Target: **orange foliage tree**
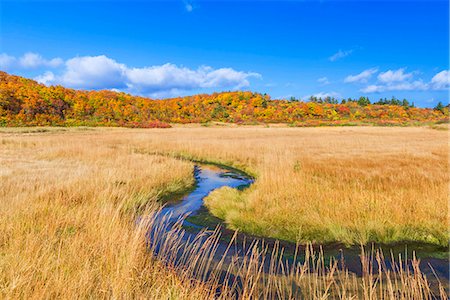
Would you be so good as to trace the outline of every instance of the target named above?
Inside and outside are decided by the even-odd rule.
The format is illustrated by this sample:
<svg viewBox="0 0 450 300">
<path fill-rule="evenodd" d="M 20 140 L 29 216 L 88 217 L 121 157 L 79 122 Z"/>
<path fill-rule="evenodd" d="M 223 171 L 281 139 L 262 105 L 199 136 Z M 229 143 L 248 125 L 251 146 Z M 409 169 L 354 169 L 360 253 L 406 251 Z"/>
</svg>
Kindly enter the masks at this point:
<svg viewBox="0 0 450 300">
<path fill-rule="evenodd" d="M 104 90 L 98 91 L 87 91 L 70 89 L 59 86 L 46 86 L 29 79 L 0 72 L 0 126 L 39 126 L 43 125 L 62 126 L 118 126 L 152 128 L 157 127 L 170 127 L 169 123 L 233 122 L 240 124 L 271 123 L 289 123 L 300 126 L 360 124 L 368 123 L 378 125 L 401 125 L 416 122 L 432 122 L 448 120 L 449 112 L 448 106 L 435 109 L 413 107 L 399 103 L 385 100 L 376 104 L 370 104 L 367 98 L 362 97 L 358 100 L 343 101 L 339 104 L 335 99 L 328 100 L 314 99 L 310 102 L 279 100 L 271 100 L 268 95 L 246 91 L 227 92 L 180 97 L 163 100 L 153 100 L 145 97 L 133 96 L 125 93 Z"/>
</svg>

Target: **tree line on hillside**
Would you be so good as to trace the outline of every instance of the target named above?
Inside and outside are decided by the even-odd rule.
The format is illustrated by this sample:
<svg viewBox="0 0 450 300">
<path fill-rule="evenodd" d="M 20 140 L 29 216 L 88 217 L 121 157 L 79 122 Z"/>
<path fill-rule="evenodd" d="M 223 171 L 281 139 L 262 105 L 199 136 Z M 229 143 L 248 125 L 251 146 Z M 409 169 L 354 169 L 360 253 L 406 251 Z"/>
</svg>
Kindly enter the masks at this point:
<svg viewBox="0 0 450 300">
<path fill-rule="evenodd" d="M 357 99 L 347 98 L 346 100 L 345 98 L 340 101 L 334 97 L 328 96 L 323 98 L 315 96 L 310 96 L 308 100 L 315 103 L 341 104 L 352 103 L 356 103 L 361 106 L 366 106 L 371 104 L 376 105 L 391 105 L 402 106 L 406 108 L 411 107 L 415 107 L 414 101 L 410 103 L 407 99 L 400 100 L 395 97 L 396 96 L 392 96 L 391 99 L 384 98 L 380 98 L 379 100 L 372 103 L 368 97 L 362 96 Z M 442 102 L 438 102 L 434 109 L 444 112 L 445 107 Z M 302 100 L 300 100 L 294 97 L 290 97 L 290 101 L 298 102 Z"/>
<path fill-rule="evenodd" d="M 366 97 L 339 101 L 330 97 L 323 98 L 312 97 L 307 103 L 296 99 L 284 100 L 271 100 L 270 95 L 243 91 L 227 92 L 180 97 L 163 100 L 154 100 L 144 97 L 106 90 L 96 91 L 76 90 L 59 86 L 46 86 L 29 79 L 0 72 L 0 126 L 30 126 L 41 125 L 64 126 L 115 126 L 138 127 L 170 127 L 169 123 L 204 123 L 213 121 L 243 124 L 270 123 L 288 123 L 303 126 L 360 124 L 369 123 L 377 125 L 399 125 L 417 122 L 432 122 L 448 120 L 449 108 L 441 103 L 435 109 L 415 107 L 406 100 L 390 99 L 382 99 L 373 103 Z"/>
</svg>

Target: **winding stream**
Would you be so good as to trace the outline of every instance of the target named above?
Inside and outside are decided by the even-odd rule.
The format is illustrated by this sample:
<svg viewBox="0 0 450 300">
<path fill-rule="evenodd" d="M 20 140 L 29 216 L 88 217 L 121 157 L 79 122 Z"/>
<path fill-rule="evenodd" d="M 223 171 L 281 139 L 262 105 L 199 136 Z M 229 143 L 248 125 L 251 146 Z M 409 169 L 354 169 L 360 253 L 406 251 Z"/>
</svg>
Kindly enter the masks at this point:
<svg viewBox="0 0 450 300">
<path fill-rule="evenodd" d="M 191 216 L 196 214 L 203 206 L 203 199 L 212 191 L 221 187 L 227 186 L 233 188 L 246 187 L 253 183 L 253 180 L 243 175 L 242 175 L 216 167 L 208 166 L 195 166 L 194 170 L 194 174 L 196 181 L 196 185 L 195 189 L 181 200 L 174 204 L 167 206 L 161 210 L 160 215 L 166 215 L 172 220 L 176 220 L 187 214 Z M 194 224 L 190 223 L 190 225 L 195 226 Z"/>
<path fill-rule="evenodd" d="M 160 225 L 149 231 L 148 236 L 151 244 L 153 240 L 153 251 L 160 254 L 164 252 L 165 257 L 172 255 L 171 260 L 177 264 L 187 263 L 182 261 L 186 256 L 182 250 L 172 251 L 166 248 L 165 240 L 170 239 L 177 245 L 178 249 L 187 249 L 195 241 L 207 242 L 208 237 L 218 232 L 211 229 L 215 226 L 202 225 L 191 221 L 196 215 L 208 213 L 203 204 L 203 199 L 212 191 L 224 186 L 235 188 L 245 188 L 252 184 L 254 180 L 243 174 L 210 165 L 195 166 L 194 174 L 197 184 L 193 191 L 180 200 L 164 207 L 154 218 L 154 222 Z M 449 278 L 449 267 L 448 250 L 429 245 L 408 243 L 410 244 L 399 243 L 394 245 L 375 245 L 375 248 L 381 247 L 388 257 L 391 252 L 396 258 L 400 254 L 411 259 L 413 250 L 417 258 L 420 258 L 420 267 L 423 273 L 432 281 L 436 274 L 441 281 L 448 282 Z M 223 269 L 237 257 L 244 257 L 255 241 L 262 242 L 262 238 L 240 233 L 236 237 L 233 231 L 227 229 L 222 225 L 220 231 L 221 238 L 214 243 L 214 251 L 207 253 L 213 261 L 223 263 Z M 322 246 L 324 257 L 334 257 L 338 260 L 345 258 L 345 267 L 351 272 L 361 275 L 360 247 L 346 247 L 340 244 Z M 293 243 L 264 238 L 264 244 L 268 246 L 268 256 L 274 247 L 282 248 L 284 259 L 291 262 L 295 260 L 301 262 L 304 257 L 295 255 L 296 251 L 306 249 Z M 234 240 L 233 247 L 228 247 L 232 236 Z M 204 251 L 192 248 L 187 251 Z M 386 259 L 386 263 L 389 267 L 389 260 Z M 170 235 L 164 236 L 169 231 Z M 174 230 L 177 225 L 178 230 Z"/>
</svg>

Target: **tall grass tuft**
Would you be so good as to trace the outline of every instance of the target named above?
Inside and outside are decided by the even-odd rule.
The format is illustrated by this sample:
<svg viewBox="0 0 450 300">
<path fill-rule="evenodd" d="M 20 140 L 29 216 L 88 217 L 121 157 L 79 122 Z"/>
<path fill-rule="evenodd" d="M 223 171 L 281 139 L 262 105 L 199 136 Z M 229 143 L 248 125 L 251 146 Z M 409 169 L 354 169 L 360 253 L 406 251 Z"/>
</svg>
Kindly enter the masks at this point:
<svg viewBox="0 0 450 300">
<path fill-rule="evenodd" d="M 361 248 L 360 260 L 362 269 L 362 276 L 349 272 L 343 260 L 327 259 L 321 250 L 317 251 L 311 245 L 305 249 L 303 254 L 298 247 L 295 256 L 291 261 L 283 257 L 284 250 L 277 242 L 272 248 L 257 239 L 250 243 L 238 242 L 235 234 L 226 248 L 223 244 L 219 227 L 212 231 L 204 230 L 196 234 L 186 232 L 182 227 L 183 217 L 175 224 L 170 223 L 168 219 L 155 218 L 156 212 L 141 220 L 141 226 L 145 226 L 149 234 L 148 246 L 152 254 L 169 268 L 184 277 L 190 278 L 193 286 L 204 284 L 208 292 L 205 296 L 221 299 L 447 299 L 448 295 L 438 277 L 434 278 L 434 286 L 420 270 L 419 261 L 415 256 L 410 259 L 391 257 L 386 261 L 382 250 Z M 302 261 L 296 258 L 301 254 L 305 255 Z"/>
</svg>

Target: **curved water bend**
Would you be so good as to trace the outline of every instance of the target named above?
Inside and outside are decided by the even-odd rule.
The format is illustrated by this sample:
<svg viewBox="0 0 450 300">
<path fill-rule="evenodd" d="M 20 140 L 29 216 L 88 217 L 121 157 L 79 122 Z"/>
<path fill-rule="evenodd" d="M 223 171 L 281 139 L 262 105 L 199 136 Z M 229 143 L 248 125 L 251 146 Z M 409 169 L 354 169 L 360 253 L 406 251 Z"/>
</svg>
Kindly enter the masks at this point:
<svg viewBox="0 0 450 300">
<path fill-rule="evenodd" d="M 217 234 L 215 242 L 209 244 L 211 249 L 197 248 L 196 244 L 206 244 L 209 236 L 214 236 L 217 232 L 226 233 L 226 229 L 221 227 L 219 231 L 211 232 L 206 227 L 188 222 L 185 217 L 195 215 L 201 211 L 204 198 L 214 190 L 226 186 L 233 188 L 240 188 L 247 187 L 253 183 L 253 179 L 244 175 L 213 166 L 205 166 L 195 166 L 194 173 L 196 181 L 195 189 L 179 201 L 168 205 L 153 216 L 153 224 L 148 233 L 150 247 L 155 253 L 175 266 L 185 266 L 190 263 L 185 261 L 186 257 L 195 253 L 204 254 L 206 260 L 210 259 L 216 263 L 216 271 L 223 267 L 227 267 L 240 259 L 244 261 L 252 247 L 261 238 L 241 233 L 230 248 L 230 241 L 222 240 Z M 338 244 L 328 246 L 323 249 L 326 257 L 333 257 L 340 262 L 345 255 L 345 269 L 358 275 L 362 275 L 360 255 L 362 250 L 358 247 L 344 248 Z M 415 247 L 420 258 L 420 269 L 430 278 L 437 274 L 439 278 L 446 280 L 449 278 L 448 259 L 430 257 L 426 250 L 421 256 L 419 244 Z M 287 242 L 269 241 L 265 244 L 270 246 L 265 254 L 261 258 L 264 272 L 270 265 L 271 250 L 277 248 L 277 242 L 284 249 L 280 252 L 285 254 L 283 261 L 294 263 L 305 259 L 297 256 L 298 245 Z M 207 270 L 202 269 L 193 271 L 194 276 L 199 275 L 203 280 L 211 274 L 212 267 Z M 405 247 L 401 245 L 393 253 L 405 253 Z M 388 258 L 384 263 L 391 267 Z M 386 253 L 393 250 L 391 246 Z M 265 259 L 266 254 L 270 259 Z M 243 238 L 243 242 L 238 239 Z M 176 225 L 185 225 L 180 227 Z"/>
<path fill-rule="evenodd" d="M 196 165 L 194 168 L 194 175 L 196 183 L 195 189 L 176 203 L 170 204 L 163 208 L 158 214 L 157 219 L 163 219 L 166 221 L 175 222 L 181 218 L 184 224 L 200 229 L 203 229 L 203 227 L 193 224 L 185 220 L 185 216 L 194 216 L 203 207 L 203 199 L 213 191 L 217 189 L 225 186 L 233 188 L 242 188 L 247 187 L 253 183 L 253 179 L 244 175 L 237 174 L 237 172 L 232 172 L 218 167 L 210 166 L 203 166 L 201 167 Z"/>
<path fill-rule="evenodd" d="M 196 182 L 196 186 L 194 190 L 177 203 L 166 206 L 159 213 L 160 216 L 165 216 L 171 220 L 177 220 L 182 217 L 188 215 L 193 216 L 203 205 L 203 199 L 211 192 L 216 189 L 226 186 L 233 188 L 239 188 L 248 186 L 253 183 L 253 180 L 248 177 L 216 167 L 210 166 L 206 167 L 195 166 L 194 171 Z"/>
</svg>

